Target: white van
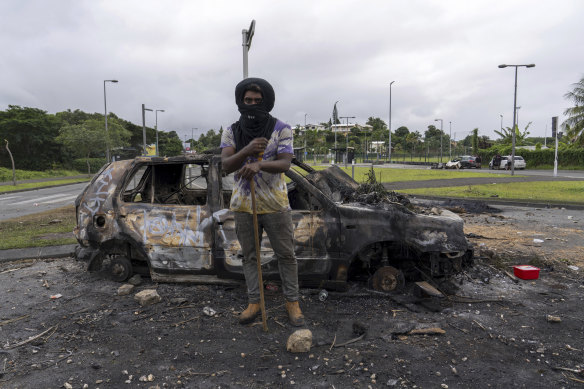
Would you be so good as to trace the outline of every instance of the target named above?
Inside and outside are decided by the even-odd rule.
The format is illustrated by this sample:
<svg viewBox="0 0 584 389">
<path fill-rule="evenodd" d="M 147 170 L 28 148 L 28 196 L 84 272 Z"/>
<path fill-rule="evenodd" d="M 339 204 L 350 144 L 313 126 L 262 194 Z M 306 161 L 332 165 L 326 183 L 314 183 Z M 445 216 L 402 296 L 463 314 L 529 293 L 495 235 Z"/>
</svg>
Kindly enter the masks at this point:
<svg viewBox="0 0 584 389">
<path fill-rule="evenodd" d="M 502 156 L 501 159 L 500 166 L 494 166 L 494 157 L 489 163 L 489 169 L 501 169 L 510 170 L 511 168 L 511 156 Z M 519 156 L 515 156 L 515 169 L 519 169 L 522 170 L 526 168 L 526 163 L 523 157 Z"/>
</svg>

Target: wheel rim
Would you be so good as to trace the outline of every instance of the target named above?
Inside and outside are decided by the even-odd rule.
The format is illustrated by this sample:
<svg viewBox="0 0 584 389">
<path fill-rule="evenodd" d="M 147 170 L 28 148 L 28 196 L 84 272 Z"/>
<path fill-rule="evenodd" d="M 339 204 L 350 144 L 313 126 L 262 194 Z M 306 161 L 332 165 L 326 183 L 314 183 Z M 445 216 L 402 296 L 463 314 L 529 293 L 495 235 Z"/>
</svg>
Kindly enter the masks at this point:
<svg viewBox="0 0 584 389">
<path fill-rule="evenodd" d="M 372 285 L 373 289 L 384 292 L 389 292 L 397 290 L 401 290 L 405 284 L 405 279 L 403 273 L 399 270 L 391 266 L 387 266 L 381 268 L 376 271 L 372 278 Z"/>
</svg>

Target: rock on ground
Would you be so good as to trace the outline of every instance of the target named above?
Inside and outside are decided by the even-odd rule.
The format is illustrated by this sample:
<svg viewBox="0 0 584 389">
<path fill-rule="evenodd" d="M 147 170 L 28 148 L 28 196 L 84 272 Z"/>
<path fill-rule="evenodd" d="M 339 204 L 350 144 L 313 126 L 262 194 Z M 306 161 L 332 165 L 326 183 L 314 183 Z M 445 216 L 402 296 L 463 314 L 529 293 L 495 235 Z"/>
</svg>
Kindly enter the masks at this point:
<svg viewBox="0 0 584 389">
<path fill-rule="evenodd" d="M 148 289 L 140 292 L 136 294 L 134 298 L 136 299 L 141 306 L 145 306 L 157 303 L 161 301 L 161 297 L 158 294 L 156 290 L 152 289 Z"/>
<path fill-rule="evenodd" d="M 307 329 L 296 330 L 293 334 L 291 334 L 287 341 L 287 350 L 293 353 L 301 353 L 310 351 L 312 343 L 312 332 Z"/>
<path fill-rule="evenodd" d="M 122 296 L 130 294 L 134 289 L 135 288 L 134 285 L 128 284 L 124 284 L 118 288 L 117 293 L 120 296 Z"/>
</svg>

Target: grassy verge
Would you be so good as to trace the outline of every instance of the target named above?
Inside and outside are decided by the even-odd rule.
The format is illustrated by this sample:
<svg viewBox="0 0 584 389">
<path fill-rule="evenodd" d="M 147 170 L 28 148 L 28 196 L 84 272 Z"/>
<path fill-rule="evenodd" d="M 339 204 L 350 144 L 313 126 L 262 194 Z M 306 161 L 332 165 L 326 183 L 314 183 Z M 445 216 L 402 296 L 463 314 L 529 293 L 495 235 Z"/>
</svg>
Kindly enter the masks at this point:
<svg viewBox="0 0 584 389">
<path fill-rule="evenodd" d="M 68 184 L 86 182 L 90 180 L 90 178 L 81 178 L 77 179 L 71 179 L 55 180 L 42 182 L 17 184 L 16 186 L 12 185 L 4 185 L 0 186 L 0 193 L 8 192 L 26 189 L 33 189 L 51 186 Z"/>
<path fill-rule="evenodd" d="M 452 170 L 430 169 L 408 169 L 386 168 L 375 168 L 376 179 L 381 182 L 416 181 L 436 179 L 450 179 L 470 177 L 493 177 L 493 173 L 479 170 Z M 365 181 L 366 175 L 369 171 L 370 167 L 355 166 L 355 181 L 361 183 Z M 338 166 L 350 176 L 352 175 L 352 167 Z M 322 170 L 330 166 L 312 166 L 316 170 Z"/>
<path fill-rule="evenodd" d="M 0 221 L 0 249 L 15 249 L 33 247 L 39 247 L 77 243 L 73 236 L 72 231 L 76 224 L 75 215 L 75 209 L 72 205 L 52 210 L 8 220 Z"/>
<path fill-rule="evenodd" d="M 22 180 L 37 179 L 59 177 L 77 176 L 85 173 L 72 170 L 60 170 L 38 171 L 34 171 L 20 170 L 16 169 L 15 172 L 16 180 L 18 181 Z M 9 169 L 0 167 L 0 182 L 12 182 L 12 169 Z"/>
<path fill-rule="evenodd" d="M 499 184 L 492 184 L 452 187 L 430 188 L 400 190 L 400 192 L 411 194 L 429 195 L 450 197 L 473 198 L 483 199 L 496 198 L 507 200 L 542 201 L 547 201 L 565 203 L 584 203 L 584 182 L 578 181 L 554 181 L 552 182 L 526 182 Z"/>
</svg>

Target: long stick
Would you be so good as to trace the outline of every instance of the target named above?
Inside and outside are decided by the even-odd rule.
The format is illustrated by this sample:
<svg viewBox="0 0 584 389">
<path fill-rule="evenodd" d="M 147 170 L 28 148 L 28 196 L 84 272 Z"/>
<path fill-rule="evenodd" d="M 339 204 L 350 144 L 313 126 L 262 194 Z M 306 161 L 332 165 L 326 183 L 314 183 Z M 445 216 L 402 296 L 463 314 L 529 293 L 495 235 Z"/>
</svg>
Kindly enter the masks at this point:
<svg viewBox="0 0 584 389">
<path fill-rule="evenodd" d="M 263 279 L 262 275 L 261 262 L 261 254 L 259 238 L 258 229 L 258 224 L 256 203 L 255 188 L 255 181 L 253 176 L 250 181 L 251 195 L 253 215 L 253 222 L 255 243 L 257 263 L 258 280 L 260 293 L 260 303 L 262 318 L 263 328 L 266 333 L 268 331 L 264 295 Z M 261 156 L 260 156 L 258 160 L 261 160 Z"/>
</svg>

